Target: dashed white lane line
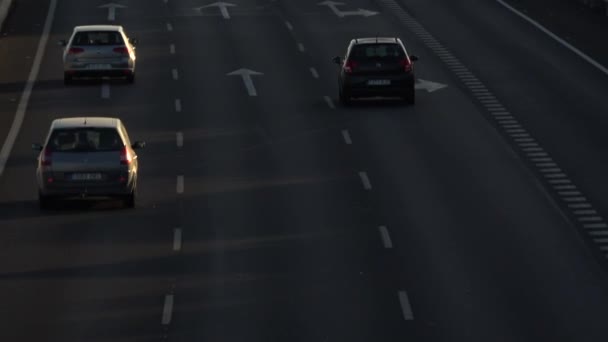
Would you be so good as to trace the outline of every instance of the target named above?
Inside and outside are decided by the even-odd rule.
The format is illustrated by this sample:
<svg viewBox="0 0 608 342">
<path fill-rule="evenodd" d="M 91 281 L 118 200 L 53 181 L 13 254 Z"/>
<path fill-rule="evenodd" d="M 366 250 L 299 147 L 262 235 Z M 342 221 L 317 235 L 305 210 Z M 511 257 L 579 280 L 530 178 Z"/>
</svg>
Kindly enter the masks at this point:
<svg viewBox="0 0 608 342">
<path fill-rule="evenodd" d="M 178 80 L 179 78 L 179 73 L 177 69 L 172 69 L 172 77 L 174 80 Z"/>
<path fill-rule="evenodd" d="M 174 231 L 173 250 L 174 251 L 179 251 L 181 250 L 182 242 L 182 229 L 180 228 L 175 228 Z"/>
<path fill-rule="evenodd" d="M 352 140 L 351 138 L 348 130 L 344 129 L 343 131 L 342 129 L 342 135 L 344 140 L 347 145 L 352 145 Z"/>
<path fill-rule="evenodd" d="M 407 293 L 404 291 L 399 291 L 398 295 L 400 304 L 402 310 L 403 316 L 406 321 L 410 321 L 414 319 L 414 317 L 410 302 Z"/>
<path fill-rule="evenodd" d="M 10 128 L 0 151 L 0 177 L 3 173 L 7 162 L 24 120 L 29 102 L 40 68 L 52 26 L 57 5 L 57 0 L 51 0 L 46 17 L 43 29 L 40 37 L 35 55 L 26 84 L 18 104 L 17 109 Z"/>
<path fill-rule="evenodd" d="M 502 0 L 497 0 L 498 4 L 499 3 L 512 12 L 531 24 L 553 39 L 561 44 L 579 56 L 605 74 L 608 75 L 608 69 L 578 49 L 556 35 L 537 22 L 527 16 L 518 10 L 508 4 Z"/>
<path fill-rule="evenodd" d="M 578 221 L 583 222 L 602 222 L 603 220 L 603 218 L 598 216 L 587 216 L 585 217 L 580 217 L 579 216 Z"/>
<path fill-rule="evenodd" d="M 176 49 L 174 44 L 170 44 L 170 54 L 174 54 L 176 53 Z"/>
<path fill-rule="evenodd" d="M 176 135 L 176 146 L 179 148 L 183 147 L 184 139 L 183 133 L 181 132 L 177 132 Z"/>
<path fill-rule="evenodd" d="M 572 203 L 567 205 L 569 206 L 568 207 L 572 209 L 578 209 L 591 208 L 592 206 L 588 203 Z"/>
<path fill-rule="evenodd" d="M 168 31 L 173 31 L 173 25 L 171 23 L 167 23 L 166 26 Z"/>
<path fill-rule="evenodd" d="M 175 111 L 177 112 L 181 112 L 182 110 L 182 106 L 181 101 L 180 99 L 176 99 L 175 102 L 174 107 L 175 105 Z"/>
<path fill-rule="evenodd" d="M 359 176 L 365 190 L 371 190 L 372 188 L 372 186 L 368 176 L 366 172 L 359 172 Z"/>
<path fill-rule="evenodd" d="M 379 230 L 383 245 L 385 249 L 391 249 L 393 246 L 392 241 L 390 235 L 386 226 L 379 226 L 378 228 Z"/>
<path fill-rule="evenodd" d="M 302 43 L 298 43 L 298 50 L 301 52 L 305 52 L 305 48 L 303 44 Z"/>
<path fill-rule="evenodd" d="M 172 318 L 174 299 L 174 295 L 170 294 L 165 296 L 161 321 L 161 324 L 165 326 L 170 324 Z"/>
<path fill-rule="evenodd" d="M 293 31 L 293 26 L 290 22 L 286 21 L 285 24 L 288 29 L 288 30 Z"/>
<path fill-rule="evenodd" d="M 101 86 L 101 97 L 104 99 L 109 99 L 110 97 L 110 85 L 107 83 L 103 83 Z"/>
<path fill-rule="evenodd" d="M 177 175 L 176 190 L 177 194 L 183 194 L 184 192 L 184 177 L 183 175 L 179 175 L 178 177 Z"/>
<path fill-rule="evenodd" d="M 589 224 L 584 224 L 583 227 L 587 229 L 604 229 L 608 228 L 608 224 L 604 223 L 587 223 Z"/>
<path fill-rule="evenodd" d="M 596 215 L 597 213 L 597 211 L 595 210 L 586 209 L 584 210 L 575 210 L 573 213 L 578 216 L 579 215 Z"/>
<path fill-rule="evenodd" d="M 329 107 L 329 108 L 334 109 L 335 109 L 335 106 L 332 99 L 328 96 L 324 96 L 324 99 Z"/>
<path fill-rule="evenodd" d="M 317 71 L 314 67 L 310 67 L 310 71 L 313 77 L 313 78 L 318 79 L 319 77 L 319 75 Z"/>
</svg>

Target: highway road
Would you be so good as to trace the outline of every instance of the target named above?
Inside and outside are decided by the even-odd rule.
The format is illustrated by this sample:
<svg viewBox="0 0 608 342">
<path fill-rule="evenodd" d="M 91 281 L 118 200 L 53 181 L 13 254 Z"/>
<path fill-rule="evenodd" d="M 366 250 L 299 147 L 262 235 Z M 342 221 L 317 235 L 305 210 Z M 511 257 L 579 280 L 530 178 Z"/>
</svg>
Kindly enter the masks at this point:
<svg viewBox="0 0 608 342">
<path fill-rule="evenodd" d="M 608 337 L 608 228 L 602 215 L 608 214 L 608 164 L 606 126 L 608 74 L 547 34 L 498 1 L 460 0 L 345 0 L 341 3 L 297 0 L 234 0 L 226 7 L 201 0 L 119 0 L 112 17 L 103 0 L 20 0 L 5 27 L 0 43 L 0 141 L 13 145 L 0 178 L 0 341 L 265 341 L 322 342 L 345 341 L 606 341 Z M 122 209 L 118 201 L 68 202 L 50 211 L 39 211 L 34 174 L 36 156 L 29 145 L 42 141 L 53 118 L 86 115 L 119 116 L 135 140 L 146 140 L 149 146 L 140 152 L 139 202 L 134 210 Z M 365 100 L 345 109 L 337 102 L 337 70 L 331 59 L 343 53 L 351 37 L 401 36 L 411 54 L 419 55 L 417 102 L 413 107 L 397 101 Z M 61 48 L 54 43 L 69 36 L 75 25 L 117 23 L 139 40 L 137 79 L 133 86 L 119 81 L 84 82 L 67 88 L 62 82 Z M 41 64 L 20 126 L 12 121 L 24 109 L 23 92 L 38 58 Z M 37 53 L 40 37 L 49 38 Z M 14 144 L 4 139 L 18 132 Z"/>
</svg>

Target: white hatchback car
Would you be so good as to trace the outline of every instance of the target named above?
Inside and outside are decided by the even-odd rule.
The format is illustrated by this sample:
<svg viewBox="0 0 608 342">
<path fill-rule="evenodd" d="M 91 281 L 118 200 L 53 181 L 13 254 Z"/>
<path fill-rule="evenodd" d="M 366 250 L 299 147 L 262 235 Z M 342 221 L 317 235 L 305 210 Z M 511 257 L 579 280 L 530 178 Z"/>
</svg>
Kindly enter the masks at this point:
<svg viewBox="0 0 608 342">
<path fill-rule="evenodd" d="M 129 83 L 133 83 L 135 79 L 136 56 L 135 47 L 138 39 L 129 39 L 125 33 L 122 26 L 110 25 L 76 26 L 69 41 L 61 40 L 59 44 L 64 47 L 63 57 L 64 73 L 64 84 L 71 84 L 75 77 L 124 77 Z"/>
</svg>

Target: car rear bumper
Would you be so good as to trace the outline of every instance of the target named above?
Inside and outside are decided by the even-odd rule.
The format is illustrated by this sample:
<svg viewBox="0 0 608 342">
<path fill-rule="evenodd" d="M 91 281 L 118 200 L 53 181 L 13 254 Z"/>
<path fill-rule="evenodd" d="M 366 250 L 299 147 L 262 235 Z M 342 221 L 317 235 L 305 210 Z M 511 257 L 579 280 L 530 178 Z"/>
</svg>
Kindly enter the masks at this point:
<svg viewBox="0 0 608 342">
<path fill-rule="evenodd" d="M 370 96 L 404 96 L 414 89 L 415 83 L 415 79 L 413 74 L 408 74 L 399 77 L 375 76 L 357 76 L 345 77 L 342 83 L 342 91 L 343 91 L 350 96 L 357 97 Z M 390 85 L 371 85 L 367 82 L 371 80 L 386 80 L 390 81 Z"/>
<path fill-rule="evenodd" d="M 114 69 L 100 70 L 78 69 L 68 69 L 64 71 L 66 75 L 73 77 L 91 78 L 110 77 L 126 77 L 134 74 L 134 69 L 125 68 L 127 69 Z"/>
<path fill-rule="evenodd" d="M 43 184 L 39 179 L 39 193 L 44 196 L 59 197 L 63 197 L 67 198 L 72 197 L 110 197 L 127 195 L 133 192 L 136 186 L 136 178 L 134 177 L 128 181 L 123 183 L 117 182 L 105 182 L 97 183 L 92 181 L 84 182 L 55 182 L 52 184 Z"/>
</svg>

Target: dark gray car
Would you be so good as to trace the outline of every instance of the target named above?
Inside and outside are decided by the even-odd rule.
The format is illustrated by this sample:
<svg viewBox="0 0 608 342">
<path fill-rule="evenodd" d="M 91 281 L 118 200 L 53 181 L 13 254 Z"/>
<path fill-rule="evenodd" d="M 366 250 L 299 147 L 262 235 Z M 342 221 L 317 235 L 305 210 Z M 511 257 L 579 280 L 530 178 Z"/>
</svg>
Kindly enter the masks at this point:
<svg viewBox="0 0 608 342">
<path fill-rule="evenodd" d="M 126 129 L 120 120 L 116 118 L 96 117 L 79 117 L 75 118 L 65 118 L 54 120 L 44 144 L 32 144 L 33 149 L 40 152 L 36 174 L 39 192 L 39 203 L 41 208 L 47 208 L 55 198 L 117 197 L 123 198 L 127 207 L 134 208 L 137 185 L 138 165 L 138 159 L 134 150 L 145 146 L 145 142 L 136 142 L 131 145 Z"/>
</svg>

